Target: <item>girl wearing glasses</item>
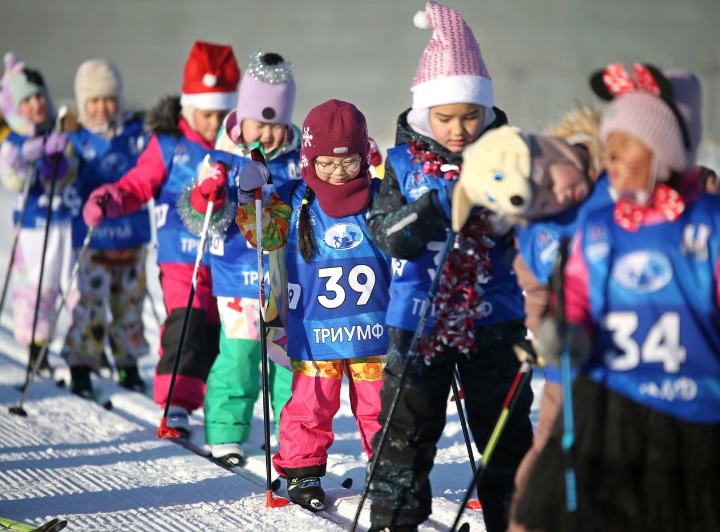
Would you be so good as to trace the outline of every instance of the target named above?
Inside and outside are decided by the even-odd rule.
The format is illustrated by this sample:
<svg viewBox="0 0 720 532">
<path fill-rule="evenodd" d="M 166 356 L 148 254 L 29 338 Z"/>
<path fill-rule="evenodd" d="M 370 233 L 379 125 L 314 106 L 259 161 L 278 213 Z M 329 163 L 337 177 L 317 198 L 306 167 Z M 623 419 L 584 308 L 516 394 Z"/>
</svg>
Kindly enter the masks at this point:
<svg viewBox="0 0 720 532">
<path fill-rule="evenodd" d="M 303 182 L 284 184 L 271 197 L 264 218 L 262 234 L 264 250 L 281 249 L 285 256 L 280 265 L 270 265 L 273 295 L 287 333 L 286 344 L 293 372 L 292 395 L 280 416 L 280 448 L 273 461 L 276 470 L 288 480 L 288 495 L 292 501 L 311 510 L 323 510 L 324 493 L 319 480 L 325 473 L 329 446 L 333 443 L 332 420 L 339 408 L 342 375 L 347 373 L 350 383 L 350 403 L 359 427 L 363 449 L 372 457 L 371 439 L 379 430 L 380 392 L 387 339 L 384 324 L 389 297 L 390 259 L 371 242 L 366 220 L 368 206 L 380 183 L 369 175 L 369 141 L 365 117 L 353 104 L 331 99 L 312 109 L 305 120 L 300 155 Z M 252 243 L 256 242 L 255 214 L 252 202 L 252 190 L 267 183 L 268 172 L 261 164 L 251 162 L 244 166 L 239 177 L 239 207 L 236 217 L 240 229 Z"/>
</svg>

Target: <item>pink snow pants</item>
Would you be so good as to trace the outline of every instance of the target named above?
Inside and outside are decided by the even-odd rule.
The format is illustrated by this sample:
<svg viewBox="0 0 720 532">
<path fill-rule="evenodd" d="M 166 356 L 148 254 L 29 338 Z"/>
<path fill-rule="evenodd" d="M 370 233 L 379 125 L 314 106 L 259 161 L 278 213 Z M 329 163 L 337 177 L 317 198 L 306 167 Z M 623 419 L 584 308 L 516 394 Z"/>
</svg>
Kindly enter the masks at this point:
<svg viewBox="0 0 720 532">
<path fill-rule="evenodd" d="M 343 373 L 348 375 L 351 408 L 359 427 L 362 446 L 368 457 L 372 457 L 371 438 L 382 428 L 377 419 L 381 409 L 380 392 L 383 382 L 384 356 L 368 357 L 334 361 L 303 361 L 292 358 L 292 395 L 280 414 L 280 450 L 273 458 L 274 467 L 279 474 L 286 476 L 285 469 L 292 470 L 319 467 L 327 464 L 328 451 L 334 440 L 332 421 L 340 406 L 340 397 Z"/>
</svg>

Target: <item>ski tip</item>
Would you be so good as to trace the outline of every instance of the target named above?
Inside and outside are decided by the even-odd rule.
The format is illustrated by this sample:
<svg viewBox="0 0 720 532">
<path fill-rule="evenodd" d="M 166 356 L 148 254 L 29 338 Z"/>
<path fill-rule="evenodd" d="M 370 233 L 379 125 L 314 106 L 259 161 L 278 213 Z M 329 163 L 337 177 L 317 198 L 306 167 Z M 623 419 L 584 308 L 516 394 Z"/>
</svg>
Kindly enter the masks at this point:
<svg viewBox="0 0 720 532">
<path fill-rule="evenodd" d="M 352 478 L 348 477 L 341 482 L 341 486 L 346 489 L 351 489 L 353 485 L 353 481 Z"/>
<path fill-rule="evenodd" d="M 56 379 L 55 383 L 58 388 L 64 388 L 66 387 L 66 383 L 65 379 L 61 378 L 57 380 Z"/>
<path fill-rule="evenodd" d="M 107 399 L 102 405 L 102 406 L 104 409 L 109 411 L 113 409 L 113 405 L 111 401 L 111 400 Z"/>
<path fill-rule="evenodd" d="M 311 499 L 307 505 L 306 508 L 311 511 L 316 512 L 324 510 L 325 507 L 323 503 L 318 499 Z"/>
<path fill-rule="evenodd" d="M 281 482 L 280 478 L 276 478 L 276 479 L 272 481 L 271 486 L 272 491 L 275 492 L 279 491 L 281 487 Z"/>
<path fill-rule="evenodd" d="M 470 532 L 470 525 L 466 522 L 465 522 L 458 528 L 458 532 Z"/>
</svg>

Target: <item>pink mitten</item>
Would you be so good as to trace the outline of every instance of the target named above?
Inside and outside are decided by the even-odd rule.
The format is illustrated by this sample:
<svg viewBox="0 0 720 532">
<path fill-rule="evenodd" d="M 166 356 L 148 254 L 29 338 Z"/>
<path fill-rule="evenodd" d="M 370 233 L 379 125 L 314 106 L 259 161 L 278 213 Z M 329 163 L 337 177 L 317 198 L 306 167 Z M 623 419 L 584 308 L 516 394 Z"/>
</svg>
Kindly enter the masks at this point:
<svg viewBox="0 0 720 532">
<path fill-rule="evenodd" d="M 123 192 L 112 184 L 107 184 L 99 187 L 91 193 L 83 209 L 83 219 L 88 227 L 95 227 L 99 225 L 105 217 L 115 218 L 124 214 L 123 203 Z"/>
<path fill-rule="evenodd" d="M 200 175 L 198 184 L 195 186 L 190 195 L 189 201 L 194 210 L 204 215 L 211 197 L 214 197 L 213 209 L 213 213 L 220 211 L 225 204 L 227 193 L 226 187 L 227 181 L 227 171 L 225 167 L 222 163 L 217 162 L 212 164 Z"/>
</svg>

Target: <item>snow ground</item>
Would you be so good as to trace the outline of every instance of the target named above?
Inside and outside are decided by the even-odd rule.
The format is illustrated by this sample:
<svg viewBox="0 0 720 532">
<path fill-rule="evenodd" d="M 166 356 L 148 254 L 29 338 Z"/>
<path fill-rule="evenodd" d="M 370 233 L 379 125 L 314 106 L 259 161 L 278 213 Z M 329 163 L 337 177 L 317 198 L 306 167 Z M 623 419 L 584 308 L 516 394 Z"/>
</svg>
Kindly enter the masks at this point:
<svg viewBox="0 0 720 532">
<path fill-rule="evenodd" d="M 68 531 L 164 530 L 201 531 L 348 530 L 356 511 L 358 498 L 355 494 L 364 484 L 366 462 L 345 390 L 342 406 L 334 424 L 336 439 L 330 451 L 328 475 L 322 482 L 337 499 L 330 511 L 334 522 L 293 505 L 282 509 L 265 509 L 265 459 L 261 446 L 263 439 L 261 401 L 257 402 L 245 478 L 221 468 L 179 446 L 154 436 L 162 412 L 148 397 L 124 390 L 108 380 L 94 378 L 103 399 L 110 398 L 115 408 L 109 412 L 97 404 L 77 398 L 48 380 L 37 379 L 25 404 L 26 418 L 9 415 L 8 408 L 19 402 L 27 353 L 12 337 L 12 309 L 8 303 L 0 321 L 0 515 L 36 523 L 58 515 L 68 520 Z M 431 477 L 435 499 L 432 518 L 421 530 L 446 530 L 452 523 L 472 476 L 455 404 L 448 402 L 448 420 Z M 157 349 L 158 328 L 148 303 L 145 312 L 146 334 L 154 353 L 141 360 L 140 368 L 144 379 L 151 384 Z M 70 378 L 58 354 L 67 324 L 67 315 L 63 313 L 51 351 L 51 362 L 57 369 L 55 378 Z M 162 308 L 153 256 L 149 260 L 150 291 L 158 306 Z M 202 412 L 195 412 L 193 443 L 203 446 Z M 467 511 L 465 519 L 477 532 L 484 530 L 481 512 Z M 10 245 L 9 238 L 0 240 L 0 266 L 4 272 Z M 0 232 L 11 235 L 10 216 L 0 217 Z M 353 492 L 343 491 L 337 482 L 348 477 L 353 479 Z M 10 212 L 11 196 L 0 196 L 0 212 Z M 360 520 L 361 530 L 369 525 L 369 503 Z M 536 378 L 532 381 L 538 395 L 543 380 Z M 476 460 L 481 456 L 473 446 Z"/>
</svg>

